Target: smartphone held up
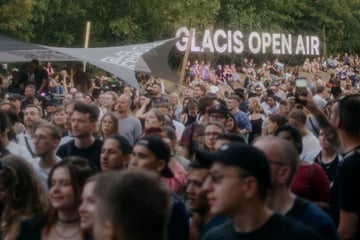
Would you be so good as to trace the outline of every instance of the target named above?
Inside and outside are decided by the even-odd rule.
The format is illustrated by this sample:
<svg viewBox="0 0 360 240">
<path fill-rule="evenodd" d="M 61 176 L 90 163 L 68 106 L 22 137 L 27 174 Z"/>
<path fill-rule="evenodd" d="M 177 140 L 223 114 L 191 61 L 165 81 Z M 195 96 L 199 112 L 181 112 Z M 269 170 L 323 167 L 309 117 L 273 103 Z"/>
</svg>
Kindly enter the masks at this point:
<svg viewBox="0 0 360 240">
<path fill-rule="evenodd" d="M 296 78 L 295 81 L 295 102 L 303 104 L 304 102 L 301 100 L 300 100 L 299 96 L 307 96 L 308 93 L 307 88 L 307 78 Z"/>
</svg>

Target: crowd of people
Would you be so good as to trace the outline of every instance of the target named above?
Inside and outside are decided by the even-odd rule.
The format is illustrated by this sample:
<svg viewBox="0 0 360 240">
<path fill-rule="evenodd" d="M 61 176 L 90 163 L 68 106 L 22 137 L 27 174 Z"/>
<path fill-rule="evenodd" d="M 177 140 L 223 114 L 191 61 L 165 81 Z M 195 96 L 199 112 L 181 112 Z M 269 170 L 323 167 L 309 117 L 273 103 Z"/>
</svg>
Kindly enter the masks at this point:
<svg viewBox="0 0 360 240">
<path fill-rule="evenodd" d="M 6 240 L 73 239 L 179 240 L 256 239 L 360 239 L 359 203 L 360 199 L 359 159 L 360 155 L 360 97 L 358 93 L 358 57 L 346 53 L 343 58 L 338 57 L 334 67 L 329 65 L 307 69 L 288 68 L 276 59 L 257 66 L 252 59 L 245 59 L 239 68 L 234 64 L 214 67 L 211 63 L 196 60 L 188 64 L 183 87 L 172 92 L 164 81 L 139 74 L 143 89 L 135 89 L 130 86 L 115 84 L 116 77 L 90 78 L 79 64 L 74 71 L 56 71 L 48 62 L 44 67 L 36 59 L 21 69 L 12 69 L 5 99 L 0 104 L 0 201 L 1 209 L 0 228 L 1 238 Z M 310 75 L 306 92 L 299 95 L 296 86 L 296 78 Z M 109 81 L 118 88 L 105 87 Z M 325 66 L 329 79 L 324 79 Z"/>
</svg>

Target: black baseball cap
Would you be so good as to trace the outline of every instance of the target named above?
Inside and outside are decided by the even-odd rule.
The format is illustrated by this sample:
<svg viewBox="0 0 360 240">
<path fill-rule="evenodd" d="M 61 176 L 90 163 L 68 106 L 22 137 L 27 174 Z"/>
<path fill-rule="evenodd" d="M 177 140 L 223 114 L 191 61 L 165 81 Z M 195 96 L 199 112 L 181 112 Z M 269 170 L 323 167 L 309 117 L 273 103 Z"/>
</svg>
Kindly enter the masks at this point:
<svg viewBox="0 0 360 240">
<path fill-rule="evenodd" d="M 208 112 L 209 116 L 212 113 L 220 113 L 224 115 L 226 117 L 230 116 L 229 115 L 229 111 L 228 109 L 225 105 L 219 104 L 218 104 L 214 106 L 209 109 Z"/>
<path fill-rule="evenodd" d="M 259 184 L 263 184 L 268 190 L 271 185 L 271 174 L 269 162 L 265 154 L 260 150 L 250 145 L 243 143 L 230 143 L 222 146 L 217 152 L 199 151 L 196 152 L 196 158 L 203 162 L 205 161 L 214 163 L 217 162 L 230 166 L 238 167 L 242 169 L 258 180 Z"/>
<path fill-rule="evenodd" d="M 25 97 L 17 93 L 14 93 L 10 95 L 8 99 L 9 100 L 21 100 L 21 102 L 24 98 Z"/>
<path fill-rule="evenodd" d="M 167 178 L 173 178 L 174 176 L 173 172 L 169 169 L 168 165 L 171 157 L 171 151 L 169 145 L 163 140 L 160 137 L 156 136 L 149 135 L 144 137 L 138 141 L 137 141 L 135 145 L 140 145 L 145 147 L 151 151 L 156 157 L 156 158 L 160 160 L 161 159 L 165 160 L 165 168 L 161 171 L 161 176 Z"/>
</svg>

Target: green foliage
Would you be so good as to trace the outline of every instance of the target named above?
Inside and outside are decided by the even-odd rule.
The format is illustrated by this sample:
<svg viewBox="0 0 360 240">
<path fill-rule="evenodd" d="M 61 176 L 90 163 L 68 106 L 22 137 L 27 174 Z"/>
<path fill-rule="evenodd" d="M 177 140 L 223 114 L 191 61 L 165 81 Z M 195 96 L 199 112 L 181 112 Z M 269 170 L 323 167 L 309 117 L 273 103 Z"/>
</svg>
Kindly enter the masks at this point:
<svg viewBox="0 0 360 240">
<path fill-rule="evenodd" d="M 350 0 L 344 1 L 332 0 L 207 0 L 68 0 L 0 0 L 0 32 L 24 40 L 47 45 L 79 47 L 83 46 L 86 21 L 91 21 L 91 28 L 90 47 L 108 46 L 153 41 L 173 37 L 180 26 L 194 27 L 200 32 L 205 29 L 215 29 L 220 28 L 232 30 L 240 30 L 245 34 L 253 31 L 291 33 L 295 35 L 300 34 L 314 34 L 320 36 L 323 46 L 327 46 L 327 53 L 356 52 L 360 50 L 360 17 L 359 0 Z"/>
</svg>

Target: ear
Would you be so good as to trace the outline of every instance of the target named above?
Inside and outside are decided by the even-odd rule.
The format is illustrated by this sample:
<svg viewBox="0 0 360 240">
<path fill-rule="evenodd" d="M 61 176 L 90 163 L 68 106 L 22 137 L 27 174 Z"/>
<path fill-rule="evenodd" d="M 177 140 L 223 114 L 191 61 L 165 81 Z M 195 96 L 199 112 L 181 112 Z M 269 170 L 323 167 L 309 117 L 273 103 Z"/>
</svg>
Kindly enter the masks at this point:
<svg viewBox="0 0 360 240">
<path fill-rule="evenodd" d="M 91 124 L 91 131 L 94 132 L 97 130 L 97 121 L 92 123 Z"/>
<path fill-rule="evenodd" d="M 257 194 L 258 190 L 258 184 L 256 179 L 254 178 L 256 177 L 249 177 L 245 179 L 242 180 L 245 182 L 244 185 L 244 197 L 247 199 L 251 199 Z"/>
<path fill-rule="evenodd" d="M 156 165 L 156 171 L 160 173 L 161 172 L 162 172 L 166 165 L 166 161 L 163 159 L 159 159 L 161 160 L 157 160 Z"/>
<path fill-rule="evenodd" d="M 116 231 L 115 227 L 112 222 L 108 221 L 106 221 L 103 227 L 103 234 L 104 232 L 103 239 L 106 240 L 115 240 L 116 238 Z"/>
<path fill-rule="evenodd" d="M 287 183 L 289 179 L 291 174 L 291 170 L 290 166 L 283 166 L 279 168 L 277 172 L 277 182 L 281 184 L 285 184 Z"/>
</svg>

